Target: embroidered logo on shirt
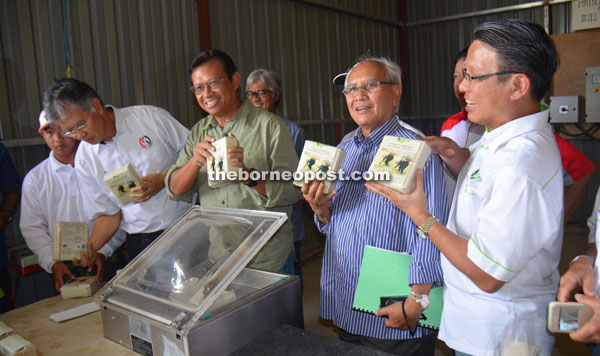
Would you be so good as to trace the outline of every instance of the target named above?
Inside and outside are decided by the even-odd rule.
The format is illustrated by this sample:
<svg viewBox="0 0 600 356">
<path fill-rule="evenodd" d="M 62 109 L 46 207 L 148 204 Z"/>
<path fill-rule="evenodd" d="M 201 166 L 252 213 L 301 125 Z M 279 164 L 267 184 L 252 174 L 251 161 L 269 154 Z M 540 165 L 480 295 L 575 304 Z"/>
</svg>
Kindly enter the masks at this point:
<svg viewBox="0 0 600 356">
<path fill-rule="evenodd" d="M 149 136 L 144 135 L 140 137 L 138 141 L 141 147 L 145 149 L 150 148 L 152 145 L 152 141 Z"/>
<path fill-rule="evenodd" d="M 482 180 L 479 169 L 476 169 L 469 177 L 469 179 L 473 180 L 477 182 L 481 182 Z"/>
</svg>

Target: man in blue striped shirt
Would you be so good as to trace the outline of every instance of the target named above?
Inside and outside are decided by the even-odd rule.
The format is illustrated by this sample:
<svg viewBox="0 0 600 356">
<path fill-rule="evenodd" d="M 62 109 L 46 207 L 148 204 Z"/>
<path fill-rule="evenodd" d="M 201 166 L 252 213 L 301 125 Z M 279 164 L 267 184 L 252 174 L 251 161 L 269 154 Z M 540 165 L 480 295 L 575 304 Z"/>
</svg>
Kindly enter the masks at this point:
<svg viewBox="0 0 600 356">
<path fill-rule="evenodd" d="M 414 334 L 408 329 L 415 327 L 424 308 L 417 300 L 428 294 L 431 287 L 442 283 L 439 251 L 429 240 L 418 238 L 414 222 L 388 200 L 366 189 L 365 179 L 338 181 L 335 191 L 327 195 L 322 195 L 324 183 L 305 184 L 301 191 L 315 213 L 315 221 L 320 231 L 327 236 L 323 260 L 321 280 L 320 317 L 331 320 L 339 327 L 340 339 L 396 354 L 411 355 L 434 355 L 436 334 L 433 330 L 417 327 Z M 400 67 L 387 58 L 363 57 L 345 76 L 345 87 L 343 91 L 350 114 L 359 127 L 355 135 L 337 146 L 347 151 L 341 168 L 346 173 L 367 171 L 385 135 L 413 138 L 420 136 L 417 131 L 397 118 L 396 113 L 402 92 Z M 378 316 L 352 310 L 353 300 L 365 245 L 411 254 L 414 260 L 406 272 L 415 298 L 406 300 L 405 307 L 408 324 L 403 315 L 402 303 L 397 303 L 378 311 Z M 443 166 L 438 156 L 431 156 L 424 168 L 425 187 L 429 208 L 445 222 L 448 211 L 443 178 Z M 333 80 L 336 84 L 340 76 Z"/>
</svg>

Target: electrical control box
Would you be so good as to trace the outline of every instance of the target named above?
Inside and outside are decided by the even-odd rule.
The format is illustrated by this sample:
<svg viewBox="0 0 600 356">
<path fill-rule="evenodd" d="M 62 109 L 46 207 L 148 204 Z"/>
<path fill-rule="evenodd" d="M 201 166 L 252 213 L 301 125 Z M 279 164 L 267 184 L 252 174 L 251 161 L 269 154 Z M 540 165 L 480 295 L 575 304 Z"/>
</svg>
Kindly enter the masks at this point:
<svg viewBox="0 0 600 356">
<path fill-rule="evenodd" d="M 586 67 L 586 113 L 585 122 L 590 123 L 600 123 L 600 66 L 596 66 L 594 67 Z"/>
<path fill-rule="evenodd" d="M 550 96 L 550 123 L 578 123 L 583 122 L 584 115 L 583 108 L 583 96 Z"/>
</svg>

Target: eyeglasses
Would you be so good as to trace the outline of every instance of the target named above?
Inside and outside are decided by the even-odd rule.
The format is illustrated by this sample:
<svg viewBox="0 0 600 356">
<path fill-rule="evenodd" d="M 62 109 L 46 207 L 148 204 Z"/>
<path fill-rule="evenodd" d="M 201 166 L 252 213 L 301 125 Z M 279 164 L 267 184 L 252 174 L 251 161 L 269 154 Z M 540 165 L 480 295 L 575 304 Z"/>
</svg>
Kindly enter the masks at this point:
<svg viewBox="0 0 600 356">
<path fill-rule="evenodd" d="M 261 99 L 265 97 L 265 95 L 272 93 L 270 90 L 260 90 L 256 91 L 247 91 L 245 92 L 245 96 L 249 99 L 251 99 L 256 96 L 256 97 L 261 98 Z"/>
<path fill-rule="evenodd" d="M 222 76 L 218 77 L 207 82 L 203 84 L 200 84 L 196 86 L 191 86 L 190 89 L 194 95 L 198 96 L 202 95 L 205 91 L 205 88 L 209 88 L 210 92 L 221 88 L 222 85 L 221 80 L 227 76 L 225 75 Z"/>
<path fill-rule="evenodd" d="M 82 121 L 77 122 L 70 130 L 62 130 L 61 133 L 64 137 L 72 137 L 76 136 L 78 132 L 86 126 L 88 121 L 90 112 L 88 111 L 85 119 Z"/>
<path fill-rule="evenodd" d="M 493 76 L 500 76 L 512 74 L 519 74 L 519 72 L 509 71 L 505 71 L 487 74 L 475 76 L 472 76 L 466 72 L 468 70 L 464 67 L 462 73 L 465 80 L 469 81 L 469 84 L 472 80 L 476 80 L 485 78 Z"/>
<path fill-rule="evenodd" d="M 375 79 L 368 79 L 364 84 L 359 86 L 353 85 L 349 85 L 345 87 L 342 91 L 343 94 L 348 97 L 352 97 L 358 94 L 360 88 L 367 93 L 377 90 L 381 85 L 393 85 L 398 84 L 393 82 L 385 82 L 379 81 Z"/>
</svg>

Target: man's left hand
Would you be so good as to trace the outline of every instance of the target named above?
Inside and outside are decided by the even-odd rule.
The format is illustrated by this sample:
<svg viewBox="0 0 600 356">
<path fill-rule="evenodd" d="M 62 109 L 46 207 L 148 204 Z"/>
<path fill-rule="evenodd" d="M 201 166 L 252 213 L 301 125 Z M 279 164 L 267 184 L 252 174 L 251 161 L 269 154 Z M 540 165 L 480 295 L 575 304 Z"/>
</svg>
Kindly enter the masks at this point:
<svg viewBox="0 0 600 356">
<path fill-rule="evenodd" d="M 416 173 L 414 178 L 415 182 L 415 188 L 413 192 L 409 194 L 403 194 L 395 190 L 374 181 L 367 182 L 366 187 L 371 191 L 387 199 L 404 212 L 414 221 L 420 217 L 430 215 L 427 209 L 427 200 L 423 188 L 423 174 L 420 168 Z M 426 216 L 424 220 L 428 219 Z"/>
<path fill-rule="evenodd" d="M 396 328 L 403 330 L 411 329 L 415 328 L 424 309 L 415 300 L 408 298 L 403 302 L 405 303 L 404 307 L 408 320 L 408 324 L 404 317 L 402 309 L 402 302 L 398 302 L 386 307 L 380 309 L 375 312 L 375 315 L 382 317 L 386 316 L 388 317 L 385 321 L 385 327 Z"/>
<path fill-rule="evenodd" d="M 594 314 L 591 320 L 582 326 L 576 331 L 569 334 L 572 340 L 575 341 L 585 343 L 592 343 L 596 344 L 600 343 L 600 299 L 596 299 L 595 297 L 587 296 L 580 294 L 576 294 L 575 299 L 580 303 L 590 306 L 594 310 Z"/>
<path fill-rule="evenodd" d="M 166 171 L 159 173 L 149 174 L 140 178 L 141 182 L 141 186 L 131 189 L 131 197 L 137 199 L 134 203 L 140 203 L 146 201 L 156 194 L 165 187 L 164 179 L 166 174 Z"/>
</svg>

